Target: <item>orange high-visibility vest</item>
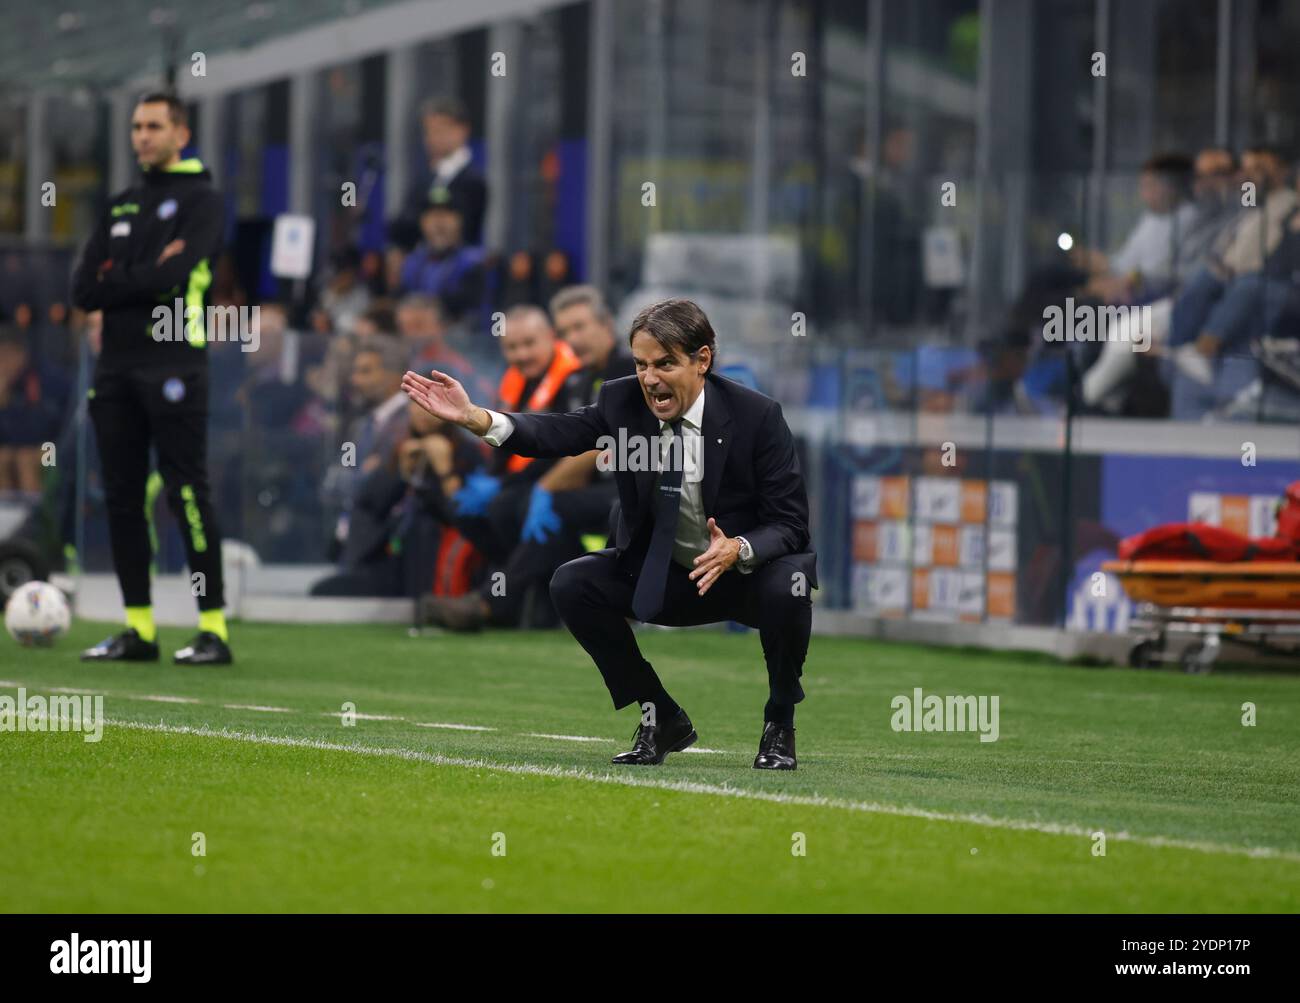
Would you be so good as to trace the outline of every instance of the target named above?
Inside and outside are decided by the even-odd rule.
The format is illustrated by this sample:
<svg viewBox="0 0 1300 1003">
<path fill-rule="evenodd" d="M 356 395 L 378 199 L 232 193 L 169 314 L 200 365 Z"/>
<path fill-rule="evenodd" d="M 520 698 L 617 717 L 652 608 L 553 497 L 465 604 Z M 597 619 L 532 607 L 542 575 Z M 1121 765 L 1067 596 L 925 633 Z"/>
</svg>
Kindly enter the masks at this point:
<svg viewBox="0 0 1300 1003">
<path fill-rule="evenodd" d="M 515 366 L 508 367 L 499 384 L 498 392 L 504 411 L 541 411 L 547 408 L 559 392 L 568 376 L 582 366 L 580 362 L 567 342 L 556 338 L 554 353 L 549 367 L 522 409 L 520 399 L 527 381 L 521 371 Z M 512 454 L 507 461 L 507 469 L 511 474 L 521 471 L 534 459 Z"/>
</svg>

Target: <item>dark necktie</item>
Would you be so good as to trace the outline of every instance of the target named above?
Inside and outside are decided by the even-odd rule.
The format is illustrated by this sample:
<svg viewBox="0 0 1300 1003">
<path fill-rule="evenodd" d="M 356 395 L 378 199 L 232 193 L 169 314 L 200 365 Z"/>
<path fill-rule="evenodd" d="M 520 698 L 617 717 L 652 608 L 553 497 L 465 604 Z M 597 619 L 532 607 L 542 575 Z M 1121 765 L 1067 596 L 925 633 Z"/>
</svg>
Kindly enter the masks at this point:
<svg viewBox="0 0 1300 1003">
<path fill-rule="evenodd" d="M 673 433 L 672 445 L 668 451 L 669 459 L 659 474 L 653 500 L 653 515 L 654 523 L 651 540 L 642 566 L 632 602 L 633 613 L 641 622 L 648 622 L 662 610 L 669 564 L 672 556 L 681 499 L 685 450 L 681 437 L 682 418 L 669 423 Z"/>
</svg>

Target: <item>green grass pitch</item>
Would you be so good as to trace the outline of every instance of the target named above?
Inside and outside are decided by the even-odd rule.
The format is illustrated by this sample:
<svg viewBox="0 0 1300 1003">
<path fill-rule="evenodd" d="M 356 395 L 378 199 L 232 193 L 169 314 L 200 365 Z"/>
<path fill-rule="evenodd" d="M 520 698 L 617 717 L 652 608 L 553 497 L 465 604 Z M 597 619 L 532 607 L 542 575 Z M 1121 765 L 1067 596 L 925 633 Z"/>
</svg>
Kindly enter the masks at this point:
<svg viewBox="0 0 1300 1003">
<path fill-rule="evenodd" d="M 1297 911 L 1300 894 L 1300 677 L 1285 672 L 1222 672 L 1206 677 L 1060 665 L 1046 658 L 814 637 L 798 719 L 800 769 L 794 774 L 752 770 L 767 685 L 756 635 L 643 630 L 642 648 L 696 724 L 704 751 L 674 755 L 659 769 L 614 768 L 608 757 L 627 747 L 638 717 L 633 708 L 614 714 L 596 670 L 567 633 L 409 636 L 396 626 L 233 625 L 234 669 L 84 666 L 76 653 L 111 630 L 108 625 L 80 623 L 53 650 L 30 651 L 0 637 L 0 694 L 48 694 L 63 689 L 103 693 L 107 725 L 98 744 L 75 733 L 0 733 L 2 911 Z M 1000 696 L 1000 739 L 982 744 L 974 733 L 893 732 L 891 699 L 920 687 L 927 693 Z M 163 629 L 165 654 L 191 632 Z M 1245 702 L 1256 705 L 1256 725 L 1242 726 Z M 354 726 L 339 717 L 346 702 L 356 706 Z M 206 854 L 192 852 L 201 832 Z"/>
</svg>

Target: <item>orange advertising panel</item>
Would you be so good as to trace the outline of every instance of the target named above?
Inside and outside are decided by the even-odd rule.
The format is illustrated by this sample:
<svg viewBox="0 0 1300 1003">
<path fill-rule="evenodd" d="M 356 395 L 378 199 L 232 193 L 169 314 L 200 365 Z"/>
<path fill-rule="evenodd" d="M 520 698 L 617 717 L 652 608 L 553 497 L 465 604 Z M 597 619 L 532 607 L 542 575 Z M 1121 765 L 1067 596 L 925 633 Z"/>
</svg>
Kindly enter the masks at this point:
<svg viewBox="0 0 1300 1003">
<path fill-rule="evenodd" d="M 1015 574 L 1003 572 L 989 572 L 987 579 L 987 588 L 986 597 L 988 616 L 1010 618 L 1015 615 Z"/>
<path fill-rule="evenodd" d="M 876 562 L 878 553 L 878 528 L 876 522 L 859 520 L 854 522 L 853 539 L 853 556 L 855 561 Z"/>
<path fill-rule="evenodd" d="M 958 526 L 936 524 L 931 529 L 931 563 L 936 566 L 953 567 L 957 566 L 960 561 Z"/>
<path fill-rule="evenodd" d="M 918 568 L 913 571 L 912 584 L 912 606 L 914 610 L 923 610 L 929 608 L 929 570 L 924 568 Z"/>
<path fill-rule="evenodd" d="M 902 476 L 881 477 L 881 487 L 880 518 L 885 519 L 905 519 L 910 515 L 909 478 Z"/>
<path fill-rule="evenodd" d="M 984 481 L 976 480 L 962 480 L 960 501 L 961 521 L 965 523 L 984 523 L 986 519 L 987 503 L 987 489 Z"/>
</svg>

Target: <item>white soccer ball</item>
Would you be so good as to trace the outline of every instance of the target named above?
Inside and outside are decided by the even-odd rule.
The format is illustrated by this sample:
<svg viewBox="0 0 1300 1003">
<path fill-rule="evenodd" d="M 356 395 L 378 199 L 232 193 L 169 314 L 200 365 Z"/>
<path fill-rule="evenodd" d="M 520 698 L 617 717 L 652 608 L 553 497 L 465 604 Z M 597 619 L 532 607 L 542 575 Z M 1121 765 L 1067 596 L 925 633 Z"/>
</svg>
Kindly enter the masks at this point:
<svg viewBox="0 0 1300 1003">
<path fill-rule="evenodd" d="M 51 584 L 41 581 L 31 581 L 20 586 L 12 595 L 5 608 L 5 625 L 11 636 L 23 646 L 50 646 L 69 629 L 71 617 L 69 606 L 62 592 Z"/>
</svg>

